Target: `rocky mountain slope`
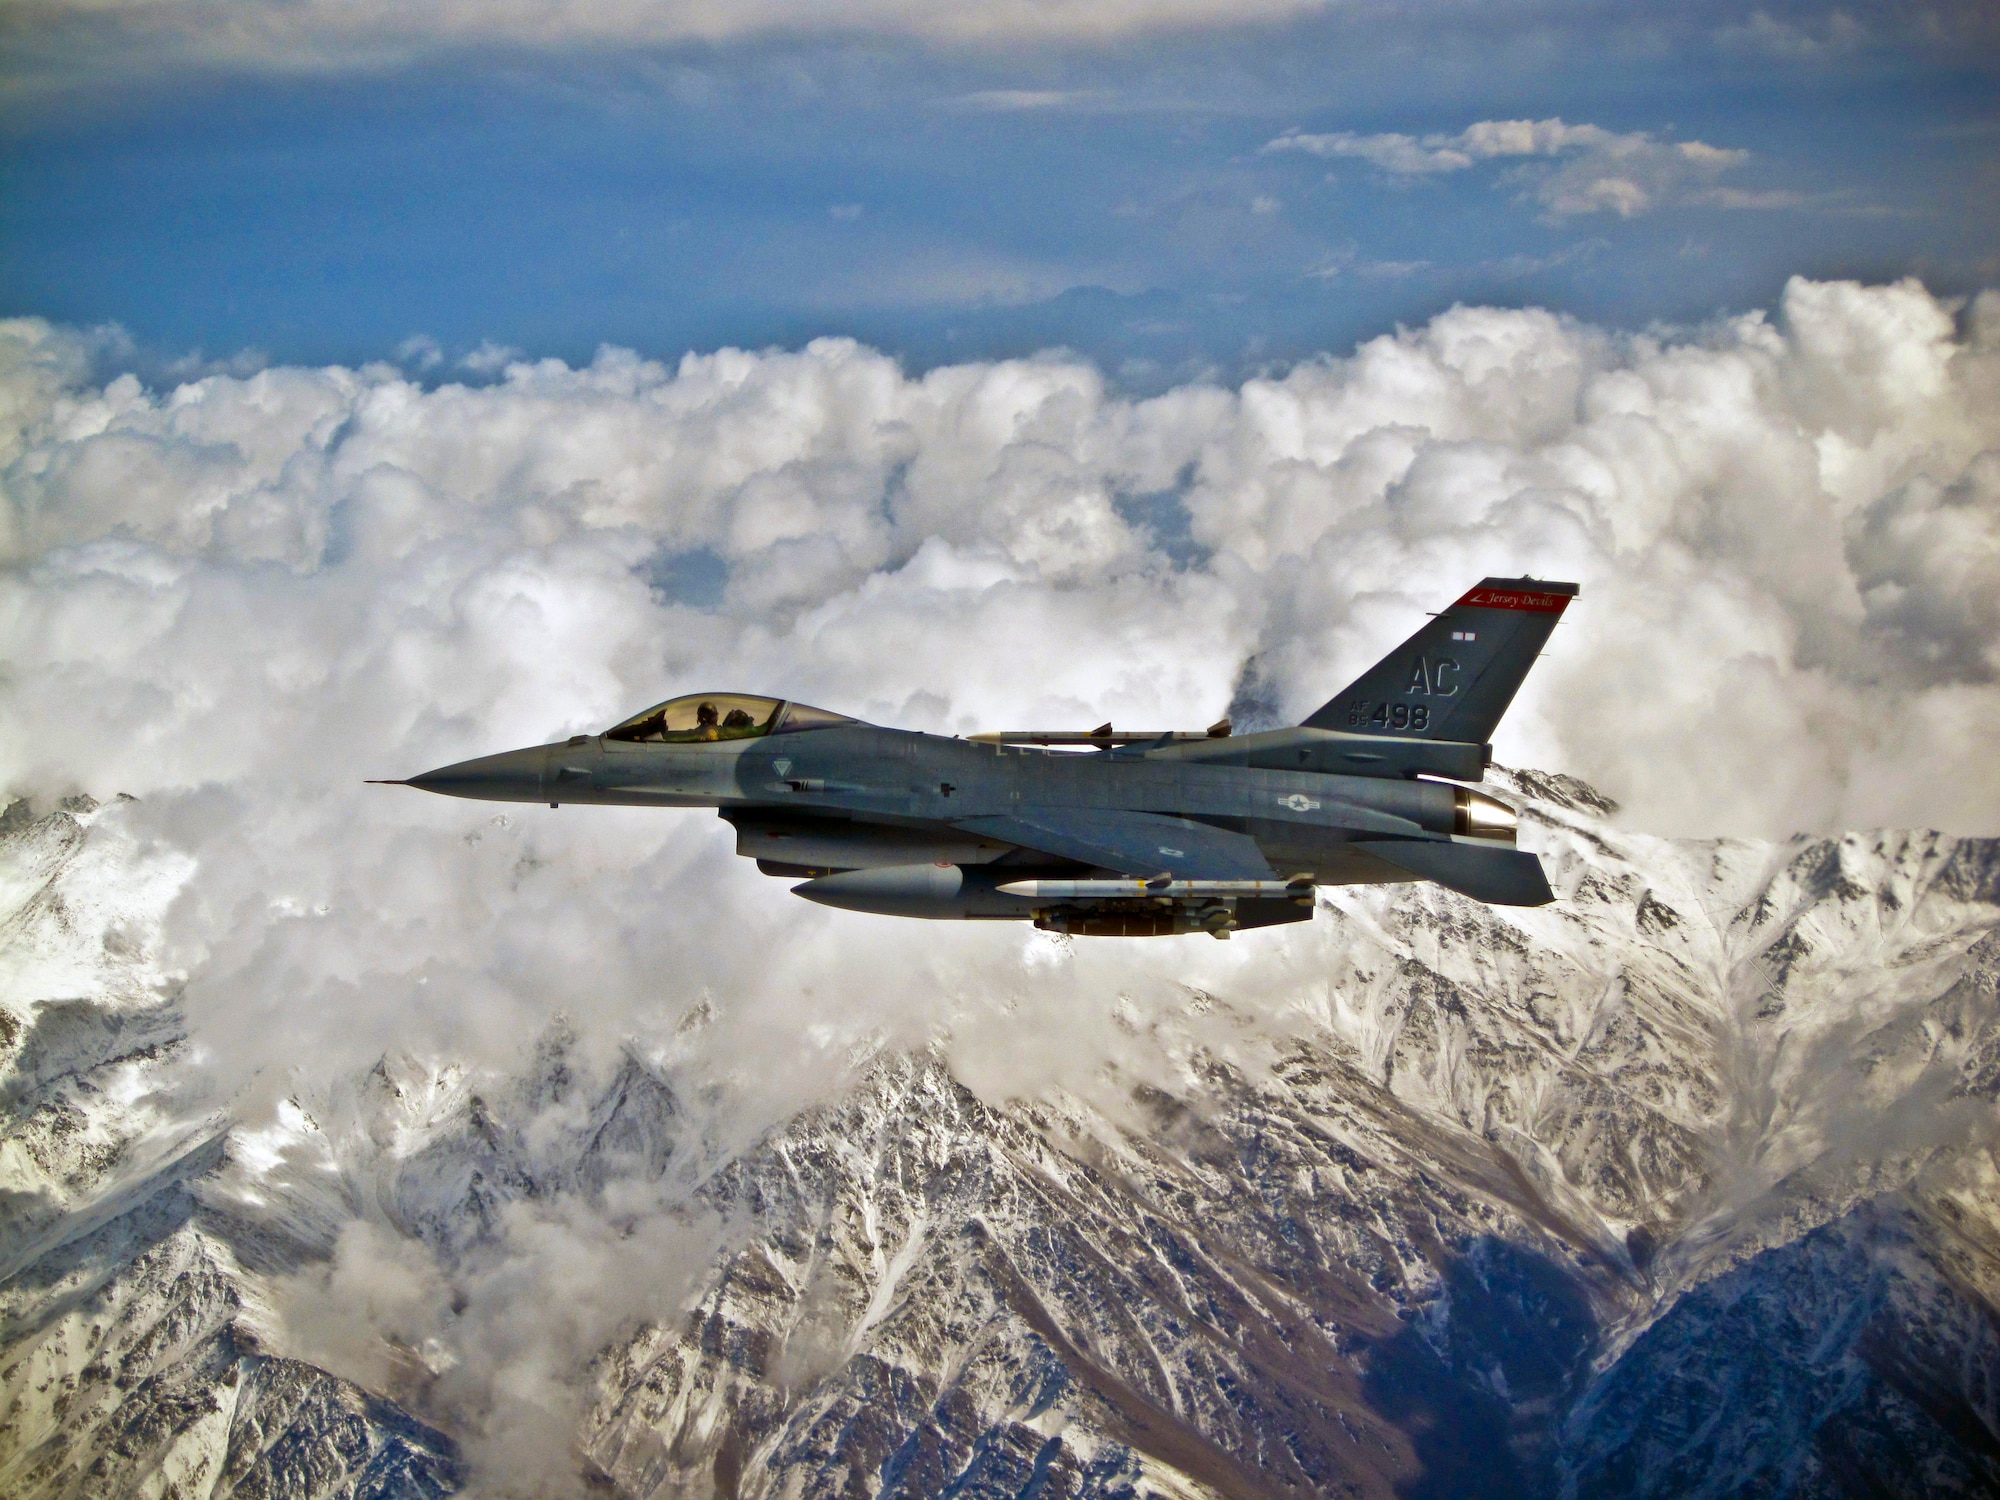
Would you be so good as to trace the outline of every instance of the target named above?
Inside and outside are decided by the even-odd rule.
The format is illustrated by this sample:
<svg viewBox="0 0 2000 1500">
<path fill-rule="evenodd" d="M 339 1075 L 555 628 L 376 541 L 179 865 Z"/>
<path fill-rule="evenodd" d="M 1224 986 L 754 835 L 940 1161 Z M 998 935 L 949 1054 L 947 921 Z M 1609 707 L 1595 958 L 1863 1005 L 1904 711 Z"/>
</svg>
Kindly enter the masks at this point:
<svg viewBox="0 0 2000 1500">
<path fill-rule="evenodd" d="M 499 1080 L 408 1057 L 255 1121 L 205 1073 L 149 936 L 181 871 L 122 838 L 118 806 L 7 813 L 0 982 L 0 1491 L 12 1496 L 362 1496 L 581 1489 L 616 1496 L 1803 1496 L 2000 1493 L 2000 843 L 1903 832 L 1765 843 L 1661 841 L 1616 830 L 1607 803 L 1578 782 L 1518 772 L 1507 778 L 1563 900 L 1539 912 L 1489 910 L 1432 887 L 1327 893 L 1309 930 L 1239 938 L 1289 944 L 1285 986 L 1254 1006 L 1190 989 L 1179 1012 L 1131 1022 L 1158 1065 L 1016 1100 L 983 1100 L 956 1075 L 951 1041 L 864 1058 L 851 1088 L 744 1141 L 716 1128 L 714 1079 L 679 1055 L 631 1046 L 605 1067 L 557 1021 L 521 1076 Z M 532 1236 L 586 1304 L 601 1280 L 657 1281 L 644 1315 L 577 1321 L 557 1355 L 520 1332 L 557 1280 L 509 1283 Z M 403 1304 L 359 1291 L 362 1263 L 409 1268 Z M 534 1370 L 552 1370 L 563 1399 L 508 1403 Z"/>
</svg>

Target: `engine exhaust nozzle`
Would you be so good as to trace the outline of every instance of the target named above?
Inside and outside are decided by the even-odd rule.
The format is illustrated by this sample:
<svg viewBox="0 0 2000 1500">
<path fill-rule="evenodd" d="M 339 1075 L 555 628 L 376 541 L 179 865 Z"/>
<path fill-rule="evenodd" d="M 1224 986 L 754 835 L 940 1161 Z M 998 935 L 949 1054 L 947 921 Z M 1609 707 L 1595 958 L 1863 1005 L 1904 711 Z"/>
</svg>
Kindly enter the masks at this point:
<svg viewBox="0 0 2000 1500">
<path fill-rule="evenodd" d="M 1455 808 L 1453 832 L 1456 836 L 1512 846 L 1516 841 L 1519 817 L 1511 807 L 1483 794 L 1460 788 L 1455 790 Z"/>
</svg>

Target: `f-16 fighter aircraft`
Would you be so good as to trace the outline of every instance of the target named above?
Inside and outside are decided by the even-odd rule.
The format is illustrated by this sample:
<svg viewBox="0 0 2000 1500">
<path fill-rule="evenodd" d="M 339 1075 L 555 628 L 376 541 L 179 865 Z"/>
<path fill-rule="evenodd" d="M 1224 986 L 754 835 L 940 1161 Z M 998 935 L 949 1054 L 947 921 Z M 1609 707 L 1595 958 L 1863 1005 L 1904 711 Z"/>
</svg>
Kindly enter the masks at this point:
<svg viewBox="0 0 2000 1500">
<path fill-rule="evenodd" d="M 803 879 L 793 893 L 834 908 L 922 918 L 1032 920 L 1040 929 L 1079 935 L 1140 936 L 1230 932 L 1311 919 L 1316 885 L 1432 881 L 1486 903 L 1535 906 L 1554 899 L 1537 858 L 1515 848 L 1516 818 L 1505 804 L 1453 782 L 1479 782 L 1491 760 L 1490 736 L 1578 586 L 1530 579 L 1486 578 L 1298 726 L 1236 736 L 1227 720 L 1200 731 L 1009 731 L 956 738 L 881 727 L 797 702 L 723 691 L 675 697 L 600 733 L 449 765 L 399 783 L 453 796 L 501 801 L 717 808 L 763 874 Z"/>
</svg>

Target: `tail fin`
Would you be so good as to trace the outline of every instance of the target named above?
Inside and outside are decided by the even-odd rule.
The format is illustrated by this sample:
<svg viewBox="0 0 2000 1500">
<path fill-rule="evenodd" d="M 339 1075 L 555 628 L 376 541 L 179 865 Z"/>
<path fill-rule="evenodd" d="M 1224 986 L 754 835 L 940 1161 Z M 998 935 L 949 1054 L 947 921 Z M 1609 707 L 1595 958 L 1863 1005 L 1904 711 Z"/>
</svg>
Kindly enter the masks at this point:
<svg viewBox="0 0 2000 1500">
<path fill-rule="evenodd" d="M 1521 579 L 1487 578 L 1303 722 L 1306 727 L 1397 737 L 1471 743 L 1487 742 L 1566 607 L 1579 590 L 1577 584 Z"/>
</svg>

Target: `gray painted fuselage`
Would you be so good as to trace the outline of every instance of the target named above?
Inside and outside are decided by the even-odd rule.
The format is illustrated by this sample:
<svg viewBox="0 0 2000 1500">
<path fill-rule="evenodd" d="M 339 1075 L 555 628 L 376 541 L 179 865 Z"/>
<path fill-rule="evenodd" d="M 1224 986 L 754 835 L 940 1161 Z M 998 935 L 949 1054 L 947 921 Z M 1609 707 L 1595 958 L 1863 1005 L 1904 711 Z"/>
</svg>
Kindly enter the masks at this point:
<svg viewBox="0 0 2000 1500">
<path fill-rule="evenodd" d="M 683 695 L 601 733 L 469 761 L 413 777 L 408 784 L 450 795 L 502 801 L 715 809 L 734 826 L 738 850 L 768 874 L 806 877 L 797 894 L 834 906 L 915 917 L 1030 918 L 1061 932 L 1139 935 L 1271 925 L 1310 917 L 1313 885 L 1431 880 L 1483 901 L 1532 906 L 1554 899 L 1538 861 L 1515 848 L 1512 810 L 1462 784 L 1482 780 L 1492 731 L 1577 586 L 1489 577 L 1299 726 L 1235 737 L 1226 721 L 1201 734 L 1011 733 L 968 740 L 874 726 L 806 705 L 736 693 Z M 1103 898 L 1103 875 L 1139 882 L 1132 897 Z"/>
<path fill-rule="evenodd" d="M 662 745 L 629 744 L 594 736 L 491 756 L 413 778 L 412 784 L 449 795 L 520 802 L 716 809 L 737 828 L 738 851 L 799 874 L 941 862 L 967 867 L 1003 862 L 1012 873 L 1069 869 L 1078 864 L 963 830 L 955 824 L 1037 808 L 1117 809 L 1186 818 L 1248 835 L 1282 874 L 1308 873 L 1323 885 L 1408 880 L 1414 875 L 1352 846 L 1356 839 L 1448 839 L 1457 814 L 1453 787 L 1435 782 L 1213 763 L 1265 752 L 1318 766 L 1353 739 L 1325 731 L 1300 730 L 1144 750 L 1072 752 L 964 740 L 853 723 L 739 741 Z M 1010 915 L 1025 915 L 1029 903 L 1007 902 Z"/>
</svg>

